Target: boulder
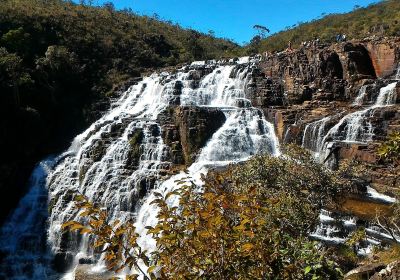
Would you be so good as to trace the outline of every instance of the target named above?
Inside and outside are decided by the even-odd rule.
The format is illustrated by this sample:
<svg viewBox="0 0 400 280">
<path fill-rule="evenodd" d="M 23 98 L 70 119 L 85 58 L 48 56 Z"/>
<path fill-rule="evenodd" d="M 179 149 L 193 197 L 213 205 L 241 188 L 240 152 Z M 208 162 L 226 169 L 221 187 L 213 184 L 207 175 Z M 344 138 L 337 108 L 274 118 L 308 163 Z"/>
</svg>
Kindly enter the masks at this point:
<svg viewBox="0 0 400 280">
<path fill-rule="evenodd" d="M 373 275 L 370 279 L 371 280 L 399 280 L 400 278 L 400 261 L 395 261 L 386 266 L 387 267 L 378 272 Z"/>
<path fill-rule="evenodd" d="M 370 264 L 358 267 L 354 269 L 349 272 L 344 276 L 344 280 L 363 280 L 363 279 L 367 280 L 377 272 L 378 272 L 385 268 L 385 265 L 382 263 L 378 263 L 376 264 Z"/>
<path fill-rule="evenodd" d="M 112 279 L 113 275 L 111 273 L 107 272 L 93 272 L 92 270 L 92 266 L 86 264 L 85 264 L 78 265 L 74 272 L 74 279 L 77 280 L 105 280 Z"/>
<path fill-rule="evenodd" d="M 74 257 L 74 256 L 72 253 L 68 252 L 59 252 L 55 254 L 53 261 L 53 266 L 54 270 L 60 273 L 64 273 L 68 271 L 71 267 L 73 263 Z"/>
<path fill-rule="evenodd" d="M 217 108 L 213 108 L 190 106 L 185 106 L 181 107 L 171 107 L 162 114 L 159 118 L 162 128 L 162 136 L 165 142 L 169 147 L 171 151 L 174 164 L 184 164 L 189 165 L 194 161 L 200 149 L 204 147 L 213 134 L 224 124 L 226 118 L 223 112 Z"/>
</svg>

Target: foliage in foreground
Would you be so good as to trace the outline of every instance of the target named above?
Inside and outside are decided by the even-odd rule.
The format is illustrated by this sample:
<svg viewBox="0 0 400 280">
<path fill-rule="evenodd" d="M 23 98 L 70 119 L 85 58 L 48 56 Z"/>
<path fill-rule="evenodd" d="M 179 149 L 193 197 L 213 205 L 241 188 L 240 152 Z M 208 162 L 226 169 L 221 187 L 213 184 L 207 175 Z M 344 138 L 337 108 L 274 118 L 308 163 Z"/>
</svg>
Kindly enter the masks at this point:
<svg viewBox="0 0 400 280">
<path fill-rule="evenodd" d="M 81 196 L 78 196 L 78 207 L 85 210 L 80 214 L 89 220 L 79 222 L 73 221 L 66 223 L 64 227 L 94 236 L 93 246 L 104 252 L 106 261 L 110 270 L 118 271 L 125 268 L 138 268 L 137 264 L 139 260 L 147 264 L 149 268 L 147 272 L 151 278 L 176 279 L 339 279 L 342 274 L 335 263 L 330 261 L 323 248 L 308 238 L 309 232 L 313 230 L 317 222 L 320 207 L 331 201 L 334 195 L 351 185 L 351 181 L 346 177 L 352 172 L 341 170 L 335 173 L 314 162 L 305 150 L 288 146 L 285 151 L 286 157 L 257 156 L 243 164 L 231 166 L 224 171 L 212 172 L 207 176 L 203 176 L 204 185 L 200 187 L 191 182 L 189 178 L 178 182 L 179 188 L 168 194 L 157 194 L 154 202 L 159 208 L 158 223 L 154 228 L 148 227 L 148 233 L 156 240 L 157 248 L 148 260 L 148 253 L 141 250 L 137 243 L 137 236 L 133 224 L 116 221 L 108 221 L 106 210 L 100 210 Z M 169 203 L 178 197 L 179 205 Z"/>
<path fill-rule="evenodd" d="M 378 155 L 387 162 L 391 163 L 395 165 L 399 165 L 400 163 L 400 132 L 398 131 L 391 134 L 390 134 L 387 140 L 379 147 L 378 151 Z"/>
<path fill-rule="evenodd" d="M 399 169 L 400 165 L 400 132 L 396 131 L 389 135 L 387 140 L 383 143 L 381 145 L 378 150 L 378 154 L 386 165 L 392 170 L 393 174 L 397 174 L 394 181 L 398 183 L 400 179 Z M 400 244 L 400 196 L 398 192 L 397 197 L 397 201 L 393 204 L 392 208 L 393 212 L 390 216 L 382 215 L 377 214 L 376 221 L 379 227 L 385 232 L 391 236 L 396 243 Z M 392 187 L 400 187 L 400 185 Z"/>
</svg>

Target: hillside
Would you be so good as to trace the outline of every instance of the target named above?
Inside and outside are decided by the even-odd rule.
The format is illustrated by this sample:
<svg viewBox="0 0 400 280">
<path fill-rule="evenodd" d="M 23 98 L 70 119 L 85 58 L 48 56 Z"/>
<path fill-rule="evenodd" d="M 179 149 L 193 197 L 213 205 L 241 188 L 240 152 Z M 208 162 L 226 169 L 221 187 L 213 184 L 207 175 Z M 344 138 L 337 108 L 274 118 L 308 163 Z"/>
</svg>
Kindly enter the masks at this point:
<svg viewBox="0 0 400 280">
<path fill-rule="evenodd" d="M 301 23 L 295 27 L 277 33 L 260 42 L 255 41 L 249 46 L 255 48 L 260 52 L 271 51 L 279 51 L 285 49 L 288 45 L 290 40 L 295 48 L 303 42 L 313 40 L 318 37 L 322 42 L 330 43 L 334 42 L 337 34 L 346 34 L 348 39 L 360 39 L 374 35 L 383 36 L 393 36 L 400 35 L 400 1 L 396 0 L 386 0 L 369 6 L 364 8 L 357 8 L 350 13 L 340 14 L 331 14 L 327 15 L 321 19 L 317 19 L 310 22 Z"/>
<path fill-rule="evenodd" d="M 238 46 L 232 42 L 210 36 L 150 17 L 137 16 L 130 10 L 116 11 L 111 4 L 101 7 L 95 7 L 73 4 L 69 1 L 57 0 L 2 0 L 0 4 L 0 178 L 0 187 L 3 207 L 8 210 L 15 202 L 35 162 L 44 156 L 58 151 L 68 145 L 74 136 L 88 126 L 108 105 L 107 97 L 122 83 L 152 69 L 194 60 L 229 56 Z M 2 217 L 8 211 L 1 211 L 0 222 Z"/>
</svg>

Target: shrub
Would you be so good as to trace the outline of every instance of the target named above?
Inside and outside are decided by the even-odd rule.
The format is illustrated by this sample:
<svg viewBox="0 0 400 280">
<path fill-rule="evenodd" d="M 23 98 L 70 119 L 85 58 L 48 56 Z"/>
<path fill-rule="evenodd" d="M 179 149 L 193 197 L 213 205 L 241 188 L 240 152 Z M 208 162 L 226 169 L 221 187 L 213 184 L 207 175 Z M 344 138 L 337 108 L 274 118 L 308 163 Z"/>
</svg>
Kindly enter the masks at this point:
<svg viewBox="0 0 400 280">
<path fill-rule="evenodd" d="M 135 267 L 139 258 L 149 267 L 148 272 L 153 278 L 157 276 L 163 279 L 340 279 L 341 273 L 337 266 L 326 254 L 323 248 L 310 240 L 308 236 L 318 222 L 319 208 L 333 200 L 334 195 L 347 188 L 351 181 L 347 178 L 349 171 L 332 172 L 315 162 L 305 150 L 292 146 L 284 147 L 285 156 L 278 158 L 267 155 L 254 157 L 245 163 L 229 166 L 226 170 L 210 172 L 207 176 L 202 177 L 204 184 L 199 187 L 187 178 L 176 183 L 181 186 L 174 191 L 166 194 L 155 193 L 156 198 L 152 203 L 158 205 L 158 224 L 154 227 L 147 227 L 149 233 L 156 241 L 157 247 L 150 260 L 136 243 L 137 236 L 133 224 L 116 221 L 107 221 L 108 217 L 81 196 L 78 196 L 78 207 L 85 209 L 81 215 L 89 218 L 89 223 L 67 222 L 65 227 L 94 235 L 95 247 L 102 246 L 111 270 Z M 170 202 L 179 200 L 179 204 Z"/>
<path fill-rule="evenodd" d="M 388 140 L 383 143 L 379 148 L 378 151 L 378 155 L 384 160 L 391 163 L 398 165 L 400 164 L 400 132 L 393 132 L 393 133 L 389 135 Z"/>
</svg>

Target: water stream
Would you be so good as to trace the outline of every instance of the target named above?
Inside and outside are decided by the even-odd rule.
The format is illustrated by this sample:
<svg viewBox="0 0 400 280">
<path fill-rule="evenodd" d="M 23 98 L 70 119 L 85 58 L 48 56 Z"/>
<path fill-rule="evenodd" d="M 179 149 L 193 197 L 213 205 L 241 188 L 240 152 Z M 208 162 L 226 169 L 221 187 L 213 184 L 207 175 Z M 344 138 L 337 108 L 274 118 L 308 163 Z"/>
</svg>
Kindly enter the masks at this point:
<svg viewBox="0 0 400 280">
<path fill-rule="evenodd" d="M 0 249 L 5 255 L 5 261 L 0 267 L 0 278 L 17 279 L 60 279 L 60 274 L 55 273 L 52 268 L 58 265 L 67 272 L 66 276 L 72 277 L 74 267 L 82 260 L 89 263 L 97 262 L 97 268 L 102 267 L 102 261 L 96 257 L 88 244 L 88 237 L 75 234 L 66 234 L 62 232 L 61 225 L 68 220 L 76 219 L 78 213 L 71 200 L 75 191 L 85 194 L 90 200 L 106 207 L 111 218 L 120 220 L 135 219 L 138 229 L 141 234 L 141 245 L 148 250 L 154 248 L 154 242 L 145 233 L 144 226 L 155 224 L 157 210 L 150 203 L 153 198 L 153 189 L 163 193 L 176 187 L 175 180 L 185 175 L 179 174 L 168 179 L 165 175 L 172 165 L 170 148 L 163 142 L 162 129 L 158 119 L 159 115 L 173 105 L 211 107 L 221 110 L 226 115 L 226 121 L 214 134 L 189 168 L 189 175 L 196 179 L 210 167 L 246 160 L 253 155 L 262 153 L 279 154 L 278 142 L 272 125 L 265 120 L 262 111 L 251 106 L 251 102 L 246 97 L 247 87 L 252 78 L 253 63 L 250 58 L 242 58 L 235 63 L 199 62 L 183 68 L 175 74 L 157 73 L 147 77 L 124 93 L 112 105 L 112 109 L 81 134 L 76 137 L 68 151 L 56 160 L 46 160 L 39 164 L 33 175 L 30 191 L 1 230 L 2 243 Z M 137 146 L 132 148 L 132 140 Z"/>
<path fill-rule="evenodd" d="M 304 131 L 302 143 L 303 147 L 310 149 L 319 155 L 321 161 L 325 161 L 328 155 L 333 143 L 337 142 L 354 143 L 366 144 L 372 141 L 374 136 L 374 128 L 371 122 L 371 118 L 373 117 L 376 110 L 384 107 L 393 105 L 396 100 L 396 90 L 397 82 L 394 82 L 379 89 L 379 92 L 373 105 L 368 106 L 364 109 L 350 113 L 341 118 L 332 128 L 326 129 L 327 122 L 330 122 L 333 116 L 328 116 L 314 122 L 307 124 Z M 360 90 L 353 104 L 362 105 L 366 94 L 366 88 L 364 85 Z"/>
<path fill-rule="evenodd" d="M 22 280 L 60 279 L 62 275 L 73 277 L 74 267 L 82 261 L 95 264 L 93 268 L 102 269 L 102 263 L 88 245 L 88 237 L 75 234 L 66 234 L 61 231 L 61 226 L 65 221 L 76 219 L 78 212 L 72 201 L 73 193 L 77 191 L 85 195 L 92 201 L 107 207 L 111 219 L 125 220 L 134 219 L 140 235 L 140 243 L 143 248 L 152 251 L 155 245 L 153 240 L 146 234 L 145 226 L 156 224 L 157 209 L 150 203 L 154 197 L 154 191 L 165 193 L 176 188 L 175 180 L 189 176 L 198 181 L 201 173 L 206 173 L 209 168 L 246 160 L 253 155 L 264 153 L 279 155 L 278 142 L 272 125 L 266 121 L 261 110 L 253 107 L 247 97 L 247 92 L 251 83 L 254 66 L 251 58 L 247 57 L 226 63 L 216 62 L 197 62 L 174 73 L 155 73 L 133 86 L 114 102 L 108 112 L 81 134 L 76 137 L 67 151 L 59 156 L 46 159 L 38 164 L 31 177 L 28 192 L 0 230 L 0 248 L 1 254 L 0 279 Z M 173 165 L 171 157 L 171 148 L 164 143 L 159 116 L 171 106 L 192 106 L 218 109 L 225 115 L 226 121 L 212 136 L 198 154 L 194 163 L 188 167 L 189 174 L 181 173 L 169 178 L 166 175 Z M 303 138 L 303 146 L 317 153 L 322 160 L 329 151 L 330 145 L 336 141 L 366 143 L 373 139 L 374 133 L 370 120 L 376 109 L 394 104 L 396 97 L 396 82 L 382 88 L 373 105 L 345 116 L 334 127 L 326 127 L 333 119 L 329 116 L 306 125 Z M 330 212 L 321 212 L 321 225 L 313 235 L 316 239 L 334 242 L 343 242 L 343 233 L 337 233 Z M 360 106 L 364 104 L 367 89 L 363 87 L 353 104 Z M 346 230 L 355 227 L 355 221 L 345 217 L 342 221 Z M 389 199 L 369 188 L 369 194 L 377 199 Z M 371 233 L 380 234 L 375 228 L 368 228 Z M 371 244 L 378 242 L 371 237 Z"/>
</svg>

